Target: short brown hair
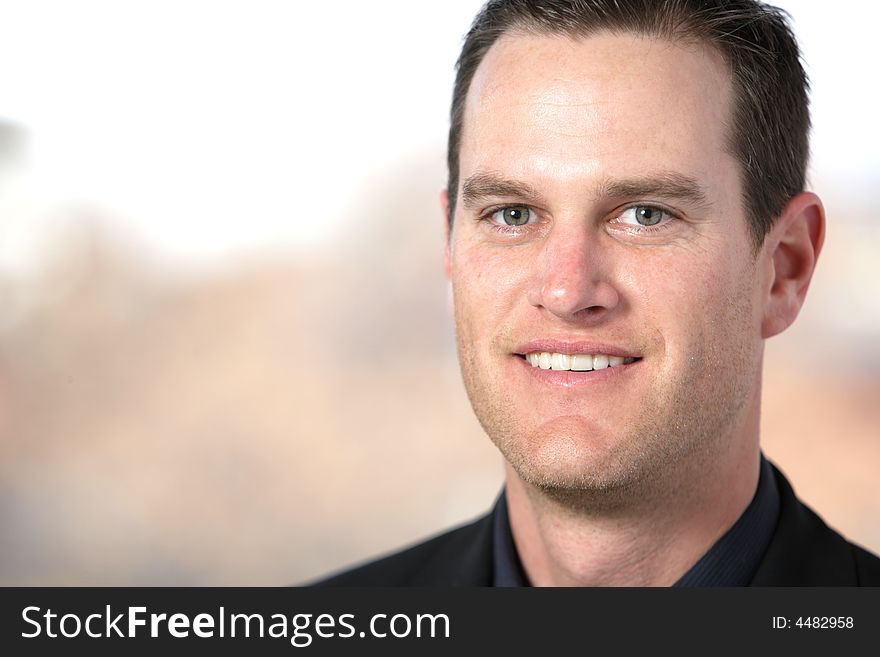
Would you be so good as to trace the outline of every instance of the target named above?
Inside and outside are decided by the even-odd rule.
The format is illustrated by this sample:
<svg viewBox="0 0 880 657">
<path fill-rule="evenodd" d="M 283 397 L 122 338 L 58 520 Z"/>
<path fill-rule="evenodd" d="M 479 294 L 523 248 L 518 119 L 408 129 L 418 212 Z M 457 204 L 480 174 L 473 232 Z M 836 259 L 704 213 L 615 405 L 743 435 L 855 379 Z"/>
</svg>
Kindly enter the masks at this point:
<svg viewBox="0 0 880 657">
<path fill-rule="evenodd" d="M 631 32 L 664 38 L 694 41 L 711 46 L 722 55 L 730 70 L 734 93 L 733 123 L 728 140 L 729 151 L 740 162 L 745 206 L 755 244 L 759 246 L 788 201 L 804 188 L 809 149 L 808 138 L 810 124 L 808 104 L 809 83 L 802 65 L 796 40 L 783 10 L 752 0 L 490 0 L 480 11 L 467 34 L 456 67 L 448 147 L 449 224 L 452 225 L 459 180 L 459 154 L 466 97 L 475 72 L 492 45 L 505 33 L 515 29 L 545 35 L 587 36 L 600 31 Z"/>
</svg>

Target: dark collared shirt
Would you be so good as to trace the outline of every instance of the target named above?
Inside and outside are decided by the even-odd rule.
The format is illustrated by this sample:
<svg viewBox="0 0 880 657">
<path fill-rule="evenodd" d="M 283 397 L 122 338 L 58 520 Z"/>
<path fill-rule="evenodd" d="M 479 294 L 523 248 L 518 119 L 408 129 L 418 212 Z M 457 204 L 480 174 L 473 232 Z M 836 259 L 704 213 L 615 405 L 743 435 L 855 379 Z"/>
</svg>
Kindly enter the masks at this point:
<svg viewBox="0 0 880 657">
<path fill-rule="evenodd" d="M 779 494 L 770 465 L 762 455 L 758 485 L 753 499 L 737 521 L 709 550 L 702 558 L 675 583 L 675 587 L 729 587 L 749 585 L 772 538 L 778 521 L 780 503 Z M 495 506 L 493 533 L 493 586 L 504 587 L 530 586 L 516 550 L 509 523 L 506 495 L 503 491 Z"/>
</svg>

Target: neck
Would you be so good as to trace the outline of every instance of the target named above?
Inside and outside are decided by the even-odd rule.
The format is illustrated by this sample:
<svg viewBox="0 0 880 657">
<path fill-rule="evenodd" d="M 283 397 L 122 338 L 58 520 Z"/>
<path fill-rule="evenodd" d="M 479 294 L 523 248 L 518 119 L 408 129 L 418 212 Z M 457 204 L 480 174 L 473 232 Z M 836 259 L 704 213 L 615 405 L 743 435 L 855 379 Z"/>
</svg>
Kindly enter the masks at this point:
<svg viewBox="0 0 880 657">
<path fill-rule="evenodd" d="M 727 442 L 732 446 L 724 454 L 712 453 L 692 458 L 664 469 L 661 477 L 648 478 L 609 499 L 607 493 L 549 493 L 526 482 L 507 464 L 507 500 L 513 538 L 526 574 L 534 586 L 669 586 L 686 573 L 739 518 L 754 496 L 758 481 L 760 457 L 756 430 L 754 440 Z"/>
</svg>

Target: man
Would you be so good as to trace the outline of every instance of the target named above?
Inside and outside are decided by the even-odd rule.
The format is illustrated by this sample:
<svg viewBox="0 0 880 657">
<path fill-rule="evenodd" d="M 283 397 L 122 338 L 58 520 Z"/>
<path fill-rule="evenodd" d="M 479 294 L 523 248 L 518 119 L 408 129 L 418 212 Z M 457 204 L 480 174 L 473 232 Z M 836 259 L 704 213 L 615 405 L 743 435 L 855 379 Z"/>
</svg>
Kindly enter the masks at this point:
<svg viewBox="0 0 880 657">
<path fill-rule="evenodd" d="M 759 433 L 763 341 L 789 327 L 804 301 L 825 233 L 824 211 L 818 196 L 804 191 L 808 133 L 807 84 L 794 38 L 780 11 L 749 0 L 491 0 L 476 19 L 459 56 L 449 143 L 449 187 L 443 198 L 449 229 L 445 256 L 453 293 L 458 350 L 466 389 L 480 423 L 506 459 L 506 488 L 489 516 L 417 546 L 325 581 L 324 585 L 669 586 L 814 585 L 879 585 L 880 559 L 843 539 L 796 499 L 786 479 L 760 455 Z"/>
</svg>

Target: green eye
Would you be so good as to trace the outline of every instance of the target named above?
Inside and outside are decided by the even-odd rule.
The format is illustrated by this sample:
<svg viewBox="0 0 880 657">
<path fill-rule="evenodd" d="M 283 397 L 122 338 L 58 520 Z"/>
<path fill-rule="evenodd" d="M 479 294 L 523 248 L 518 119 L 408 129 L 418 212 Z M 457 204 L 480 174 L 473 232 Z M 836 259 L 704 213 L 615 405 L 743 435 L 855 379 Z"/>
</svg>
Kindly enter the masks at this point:
<svg viewBox="0 0 880 657">
<path fill-rule="evenodd" d="M 656 208 L 645 206 L 640 206 L 635 208 L 636 219 L 640 225 L 651 226 L 655 225 L 661 221 L 663 213 L 663 211 Z"/>
<path fill-rule="evenodd" d="M 669 213 L 659 208 L 652 206 L 633 206 L 623 211 L 619 218 L 622 223 L 634 226 L 647 227 L 655 226 L 666 220 L 668 221 L 671 217 Z"/>
<path fill-rule="evenodd" d="M 530 209 L 524 206 L 512 206 L 496 211 L 493 215 L 497 223 L 503 223 L 508 226 L 522 226 L 528 223 L 530 218 Z"/>
</svg>

